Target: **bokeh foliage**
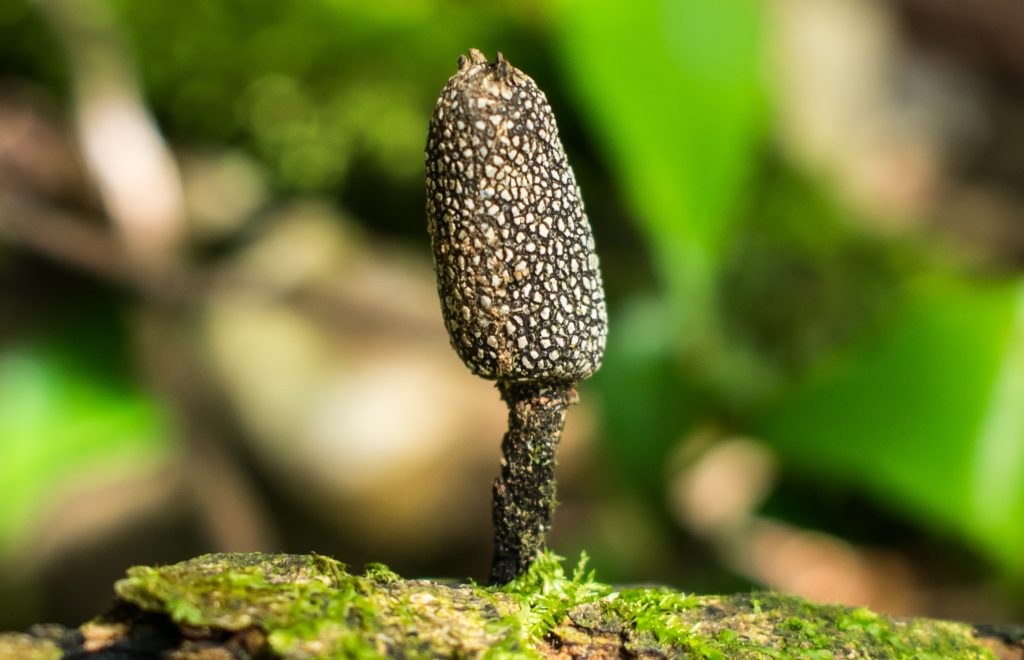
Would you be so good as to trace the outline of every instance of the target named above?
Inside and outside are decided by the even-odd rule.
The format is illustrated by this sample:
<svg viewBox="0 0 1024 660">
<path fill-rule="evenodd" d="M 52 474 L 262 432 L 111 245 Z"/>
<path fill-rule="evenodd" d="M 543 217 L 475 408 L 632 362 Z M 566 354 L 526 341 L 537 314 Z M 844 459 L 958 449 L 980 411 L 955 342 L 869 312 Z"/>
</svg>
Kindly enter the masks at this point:
<svg viewBox="0 0 1024 660">
<path fill-rule="evenodd" d="M 516 35 L 537 5 L 531 1 L 516 9 L 506 2 L 471 7 L 437 2 L 383 2 L 365 3 L 341 1 L 282 3 L 269 0 L 141 4 L 129 1 L 117 2 L 132 35 L 153 104 L 168 130 L 191 141 L 241 142 L 265 159 L 282 190 L 336 191 L 354 166 L 368 166 L 409 186 L 422 176 L 423 117 L 435 100 L 431 82 L 450 69 L 451 53 L 461 52 L 469 40 L 493 48 L 500 42 L 522 40 Z"/>
<path fill-rule="evenodd" d="M 721 263 L 734 244 L 758 239 L 768 228 L 736 225 L 754 182 L 752 170 L 766 141 L 765 18 L 761 5 L 700 0 L 684 3 L 568 3 L 558 22 L 568 70 L 580 90 L 583 106 L 631 204 L 662 276 L 662 290 L 643 305 L 625 306 L 600 383 L 609 404 L 609 431 L 641 479 L 653 477 L 675 435 L 716 408 L 727 411 L 736 400 L 746 404 L 740 415 L 757 421 L 744 428 L 770 440 L 793 468 L 859 488 L 927 524 L 962 534 L 1015 574 L 1023 570 L 1024 529 L 1018 523 L 1024 500 L 1024 363 L 1021 359 L 1020 283 L 1010 276 L 993 283 L 956 270 L 936 256 L 889 268 L 889 288 L 907 295 L 881 295 L 888 318 L 879 322 L 878 311 L 858 309 L 866 289 L 878 289 L 877 274 L 863 267 L 886 263 L 884 245 L 876 258 L 865 260 L 827 304 L 844 307 L 845 324 L 830 329 L 799 369 L 769 380 L 764 392 L 746 392 L 751 382 L 782 369 L 769 352 L 753 353 L 722 325 L 720 312 L 732 294 Z M 806 211 L 793 208 L 787 223 L 813 242 L 804 260 L 805 278 L 826 282 L 851 265 L 843 247 L 857 242 L 856 229 Z M 801 290 L 775 290 L 776 297 L 747 300 L 752 307 L 804 302 L 806 306 L 776 331 L 795 334 L 817 323 L 815 300 L 801 301 Z M 763 264 L 735 264 L 738 270 L 754 270 L 768 293 L 780 273 L 756 269 Z M 783 264 L 786 249 L 767 258 Z"/>
<path fill-rule="evenodd" d="M 37 532 L 41 519 L 66 497 L 87 484 L 75 482 L 81 475 L 103 474 L 106 479 L 131 476 L 168 457 L 171 447 L 164 420 L 154 402 L 127 384 L 111 378 L 110 372 L 90 367 L 71 356 L 58 343 L 50 342 L 37 346 L 7 346 L 0 353 L 0 483 L 4 514 L 0 519 L 0 560 L 30 532 Z"/>
</svg>

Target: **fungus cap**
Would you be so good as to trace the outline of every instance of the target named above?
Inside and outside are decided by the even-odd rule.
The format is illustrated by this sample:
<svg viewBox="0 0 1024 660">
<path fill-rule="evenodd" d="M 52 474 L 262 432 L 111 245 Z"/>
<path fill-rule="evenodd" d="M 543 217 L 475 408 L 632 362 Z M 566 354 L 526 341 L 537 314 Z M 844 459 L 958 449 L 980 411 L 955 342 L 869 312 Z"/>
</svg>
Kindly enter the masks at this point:
<svg viewBox="0 0 1024 660">
<path fill-rule="evenodd" d="M 426 151 L 427 214 L 443 315 L 453 347 L 470 369 L 481 377 L 509 382 L 552 381 L 576 382 L 590 376 L 600 365 L 607 333 L 605 297 L 592 235 L 576 180 L 558 136 L 555 120 L 547 99 L 531 78 L 509 64 L 500 53 L 493 64 L 474 48 L 459 60 L 459 69 L 443 89 L 431 120 Z"/>
</svg>

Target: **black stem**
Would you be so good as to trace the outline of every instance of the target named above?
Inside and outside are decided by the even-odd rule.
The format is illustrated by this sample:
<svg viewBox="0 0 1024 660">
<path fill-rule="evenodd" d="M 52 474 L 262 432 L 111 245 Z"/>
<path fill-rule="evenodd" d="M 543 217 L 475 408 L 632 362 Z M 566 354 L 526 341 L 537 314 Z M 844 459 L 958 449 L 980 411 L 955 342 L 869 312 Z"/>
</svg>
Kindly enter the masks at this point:
<svg viewBox="0 0 1024 660">
<path fill-rule="evenodd" d="M 503 439 L 501 476 L 494 483 L 493 516 L 495 535 L 494 556 L 490 578 L 492 584 L 505 584 L 524 572 L 545 544 L 556 502 L 554 473 L 556 448 L 564 425 L 567 408 L 578 400 L 573 384 L 555 382 L 533 383 L 498 383 L 498 388 L 509 409 L 509 428 Z"/>
</svg>

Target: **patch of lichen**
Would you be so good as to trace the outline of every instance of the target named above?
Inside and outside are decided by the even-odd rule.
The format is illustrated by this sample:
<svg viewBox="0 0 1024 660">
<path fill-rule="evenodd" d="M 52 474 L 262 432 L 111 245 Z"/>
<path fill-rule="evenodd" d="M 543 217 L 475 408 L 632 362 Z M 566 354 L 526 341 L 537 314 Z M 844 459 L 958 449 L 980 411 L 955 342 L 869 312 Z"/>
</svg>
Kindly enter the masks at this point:
<svg viewBox="0 0 1024 660">
<path fill-rule="evenodd" d="M 59 647 L 52 641 L 20 633 L 0 633 L 0 658 L 16 658 L 26 660 L 55 660 L 62 657 L 62 653 Z"/>
<path fill-rule="evenodd" d="M 382 565 L 371 565 L 364 576 L 350 575 L 340 562 L 321 556 L 249 554 L 210 554 L 166 568 L 135 567 L 114 587 L 120 598 L 146 610 L 167 613 L 178 625 L 234 631 L 255 627 L 265 631 L 271 651 L 286 656 L 477 655 L 521 636 L 503 623 L 517 607 L 511 598 L 489 593 L 482 599 L 474 588 L 455 588 L 427 581 L 403 580 Z"/>
<path fill-rule="evenodd" d="M 564 651 L 573 656 L 595 655 L 613 639 L 627 654 L 639 656 L 680 656 L 714 659 L 739 657 L 758 658 L 992 658 L 991 652 L 975 642 L 971 627 L 963 624 L 918 619 L 894 620 L 862 608 L 813 604 L 801 598 L 771 593 L 742 594 L 722 597 L 689 595 L 665 588 L 642 588 L 617 590 L 595 581 L 593 573 L 584 574 L 585 554 L 571 578 L 566 578 L 557 557 L 547 552 L 532 565 L 528 573 L 503 589 L 518 596 L 524 605 L 527 636 L 535 648 L 541 643 L 550 651 Z"/>
<path fill-rule="evenodd" d="M 659 596 L 653 591 L 633 595 L 642 606 L 633 605 L 625 610 L 611 602 L 616 614 L 629 618 L 630 611 L 640 611 L 640 617 L 633 617 L 635 633 L 627 632 L 627 644 L 635 644 L 640 648 L 663 648 L 666 643 L 693 656 L 712 659 L 738 657 L 763 658 L 991 658 L 991 654 L 974 641 L 971 627 L 966 625 L 917 619 L 895 620 L 867 610 L 833 605 L 817 605 L 800 598 L 772 593 L 741 594 L 721 597 L 709 596 L 673 602 L 671 594 Z M 646 629 L 653 634 L 653 640 L 642 635 Z"/>
<path fill-rule="evenodd" d="M 863 609 L 814 605 L 798 598 L 769 594 L 697 597 L 662 588 L 615 590 L 585 571 L 585 559 L 567 576 L 558 557 L 547 552 L 525 574 L 504 587 L 450 586 L 423 580 L 404 580 L 382 565 L 370 565 L 363 576 L 349 574 L 342 563 L 317 555 L 208 555 L 173 566 L 159 568 L 137 567 L 115 586 L 120 598 L 145 610 L 163 613 L 188 629 L 238 632 L 253 628 L 263 632 L 270 652 L 291 657 L 461 656 L 494 658 L 587 655 L 689 656 L 699 658 L 755 657 L 985 658 L 993 657 L 974 641 L 968 625 L 920 620 L 893 620 Z"/>
</svg>

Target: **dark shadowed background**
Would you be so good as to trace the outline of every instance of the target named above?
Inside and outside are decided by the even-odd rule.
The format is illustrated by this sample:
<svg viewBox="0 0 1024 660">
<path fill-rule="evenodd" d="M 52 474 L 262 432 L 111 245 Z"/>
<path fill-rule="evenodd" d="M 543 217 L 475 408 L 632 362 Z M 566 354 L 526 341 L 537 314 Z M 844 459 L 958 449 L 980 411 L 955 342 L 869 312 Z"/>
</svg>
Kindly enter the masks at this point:
<svg viewBox="0 0 1024 660">
<path fill-rule="evenodd" d="M 582 387 L 560 450 L 560 501 L 550 545 L 574 562 L 584 548 L 604 582 L 660 582 L 701 593 L 775 587 L 820 600 L 869 605 L 884 611 L 992 621 L 1024 618 L 1024 9 L 1017 0 L 711 0 L 510 2 L 278 0 L 4 0 L 0 5 L 0 629 L 43 620 L 77 624 L 109 603 L 111 582 L 132 564 L 175 561 L 207 551 L 325 552 L 354 566 L 379 560 L 410 576 L 485 577 L 490 557 L 490 482 L 497 474 L 504 410 L 492 385 L 471 376 L 448 346 L 436 297 L 423 209 L 423 145 L 435 98 L 467 47 L 499 52 L 534 78 L 549 97 L 591 217 L 609 298 L 610 338 L 603 369 Z"/>
</svg>

